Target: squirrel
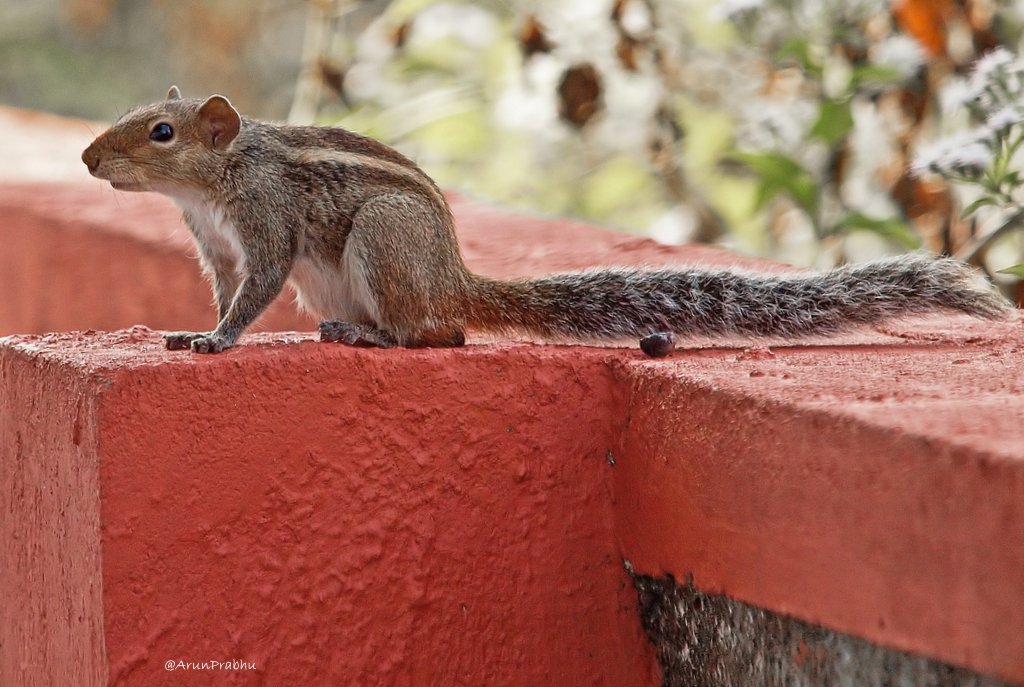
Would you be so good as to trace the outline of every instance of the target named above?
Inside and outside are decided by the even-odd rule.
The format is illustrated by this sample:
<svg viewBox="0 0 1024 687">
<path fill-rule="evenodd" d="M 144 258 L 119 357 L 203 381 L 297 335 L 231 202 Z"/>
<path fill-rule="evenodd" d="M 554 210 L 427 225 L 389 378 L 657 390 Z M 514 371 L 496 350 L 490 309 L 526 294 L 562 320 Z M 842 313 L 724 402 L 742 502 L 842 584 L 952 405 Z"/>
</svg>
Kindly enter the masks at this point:
<svg viewBox="0 0 1024 687">
<path fill-rule="evenodd" d="M 241 116 L 224 95 L 187 99 L 172 85 L 164 101 L 130 110 L 81 154 L 91 174 L 121 191 L 156 191 L 176 201 L 195 239 L 203 271 L 211 278 L 218 312 L 217 326 L 211 331 L 166 333 L 166 348 L 213 354 L 230 347 L 289 283 L 300 306 L 321 319 L 320 339 L 360 346 L 450 347 L 463 345 L 467 330 L 497 333 L 523 333 L 547 339 L 590 342 L 640 337 L 643 351 L 658 356 L 672 350 L 675 336 L 736 334 L 787 338 L 830 333 L 902 316 L 950 309 L 994 320 L 1013 307 L 965 264 L 949 258 L 911 254 L 825 272 L 775 275 L 695 268 L 606 268 L 520 280 L 497 280 L 469 272 L 460 254 L 451 210 L 435 182 L 411 160 L 381 142 L 341 128 L 271 124 Z"/>
</svg>

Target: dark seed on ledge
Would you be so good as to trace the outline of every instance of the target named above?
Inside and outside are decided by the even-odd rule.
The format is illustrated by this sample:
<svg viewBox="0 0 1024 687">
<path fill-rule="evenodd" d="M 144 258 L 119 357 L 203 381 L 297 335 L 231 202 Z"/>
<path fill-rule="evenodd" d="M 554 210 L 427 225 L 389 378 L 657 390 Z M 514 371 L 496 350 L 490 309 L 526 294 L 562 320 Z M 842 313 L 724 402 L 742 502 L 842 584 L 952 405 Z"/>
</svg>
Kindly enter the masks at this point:
<svg viewBox="0 0 1024 687">
<path fill-rule="evenodd" d="M 669 332 L 659 332 L 645 337 L 640 340 L 639 344 L 642 351 L 649 356 L 654 357 L 662 357 L 667 355 L 674 350 L 675 344 L 674 336 Z"/>
</svg>

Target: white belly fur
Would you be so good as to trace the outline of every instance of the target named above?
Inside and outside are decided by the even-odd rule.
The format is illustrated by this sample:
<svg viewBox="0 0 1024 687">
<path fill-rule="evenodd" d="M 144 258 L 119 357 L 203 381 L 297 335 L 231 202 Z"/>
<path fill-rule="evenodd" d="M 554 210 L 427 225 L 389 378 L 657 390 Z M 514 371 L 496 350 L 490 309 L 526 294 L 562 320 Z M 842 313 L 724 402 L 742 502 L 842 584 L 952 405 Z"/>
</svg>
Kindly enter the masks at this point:
<svg viewBox="0 0 1024 687">
<path fill-rule="evenodd" d="M 360 265 L 350 257 L 346 249 L 341 265 L 330 265 L 313 256 L 300 256 L 295 262 L 289 276 L 289 284 L 296 293 L 296 300 L 300 307 L 323 320 L 337 319 L 381 326 L 379 313 L 374 300 L 371 296 Z"/>
<path fill-rule="evenodd" d="M 289 275 L 288 283 L 295 293 L 297 305 L 305 311 L 322 320 L 335 319 L 344 319 L 350 317 L 347 301 L 338 287 L 341 276 L 318 260 L 303 255 L 296 260 Z"/>
<path fill-rule="evenodd" d="M 297 304 L 306 311 L 323 320 L 337 319 L 381 326 L 379 312 L 366 281 L 361 263 L 346 248 L 341 265 L 330 265 L 314 256 L 301 254 L 296 258 L 288 278 L 288 284 L 295 291 Z M 210 252 L 232 261 L 238 274 L 245 275 L 245 255 L 238 231 L 222 207 L 195 196 L 172 195 L 174 200 L 189 219 L 190 225 Z M 204 268 L 209 272 L 210 268 L 203 257 Z"/>
<path fill-rule="evenodd" d="M 187 195 L 172 195 L 173 199 L 185 215 L 190 226 L 212 258 L 218 257 L 233 262 L 236 273 L 243 274 L 245 269 L 245 256 L 242 244 L 237 230 L 222 207 L 198 197 Z M 209 272 L 211 268 L 203 254 L 204 247 L 200 247 L 200 255 L 205 270 Z"/>
</svg>

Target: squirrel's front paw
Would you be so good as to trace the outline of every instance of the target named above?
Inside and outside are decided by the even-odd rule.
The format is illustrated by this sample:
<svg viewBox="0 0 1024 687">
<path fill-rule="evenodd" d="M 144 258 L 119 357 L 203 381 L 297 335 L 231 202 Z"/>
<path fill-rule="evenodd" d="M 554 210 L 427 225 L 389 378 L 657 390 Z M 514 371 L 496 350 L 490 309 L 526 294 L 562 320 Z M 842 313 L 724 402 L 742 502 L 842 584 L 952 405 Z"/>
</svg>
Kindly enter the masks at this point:
<svg viewBox="0 0 1024 687">
<path fill-rule="evenodd" d="M 226 338 L 213 332 L 176 332 L 165 335 L 166 346 L 168 350 L 183 350 L 188 349 L 195 353 L 218 353 L 231 346 L 232 342 Z"/>
<path fill-rule="evenodd" d="M 231 342 L 222 336 L 212 333 L 201 335 L 192 339 L 190 344 L 190 348 L 193 353 L 219 353 L 231 346 Z"/>
<path fill-rule="evenodd" d="M 200 338 L 210 336 L 209 332 L 172 332 L 164 335 L 167 350 L 182 350 L 189 349 L 192 342 Z"/>
</svg>

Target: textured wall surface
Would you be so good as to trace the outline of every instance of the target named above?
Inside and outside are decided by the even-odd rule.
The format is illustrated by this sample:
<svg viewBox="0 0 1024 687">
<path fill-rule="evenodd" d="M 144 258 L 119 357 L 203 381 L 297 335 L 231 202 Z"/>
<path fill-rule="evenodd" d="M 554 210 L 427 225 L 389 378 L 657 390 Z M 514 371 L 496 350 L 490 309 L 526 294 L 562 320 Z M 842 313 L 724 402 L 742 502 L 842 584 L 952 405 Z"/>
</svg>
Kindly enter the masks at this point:
<svg viewBox="0 0 1024 687">
<path fill-rule="evenodd" d="M 1024 592 L 1024 334 L 1019 321 L 991 326 L 951 320 L 918 325 L 899 346 L 796 346 L 742 351 L 708 350 L 643 364 L 634 381 L 632 410 L 616 479 L 618 529 L 625 554 L 640 572 L 691 575 L 698 590 L 716 592 L 895 646 L 1024 680 Z"/>
<path fill-rule="evenodd" d="M 113 333 L 10 337 L 0 349 L 9 401 L 4 404 L 4 467 L 25 463 L 18 427 L 35 425 L 31 443 L 45 448 L 2 481 L 13 535 L 6 550 L 15 560 L 12 635 L 25 649 L 4 642 L 3 668 L 31 683 L 48 656 L 91 649 L 84 666 L 100 664 L 120 684 L 171 684 L 181 678 L 162 670 L 165 661 L 240 660 L 257 666 L 221 676 L 232 685 L 357 677 L 364 682 L 486 684 L 654 684 L 649 654 L 641 641 L 637 607 L 621 557 L 646 574 L 691 576 L 700 593 L 715 592 L 874 642 L 1013 680 L 1024 680 L 1020 529 L 1022 425 L 999 420 L 1021 415 L 1024 375 L 1008 370 L 1024 344 L 1018 322 L 992 325 L 969 345 L 939 322 L 918 324 L 917 331 L 949 337 L 948 346 L 913 343 L 877 349 L 870 364 L 845 348 L 809 353 L 807 349 L 696 348 L 653 362 L 630 350 L 503 344 L 430 351 L 362 350 L 316 342 L 297 334 L 259 334 L 237 349 L 212 357 L 165 351 L 158 334 L 142 327 Z M 846 653 L 814 665 L 851 681 L 889 653 Z M 879 365 L 891 373 L 872 413 L 855 400 L 884 382 L 866 380 Z M 954 384 L 973 420 L 941 416 Z M 775 646 L 752 629 L 730 658 Z M 86 611 L 67 631 L 62 619 L 68 606 Z M 981 421 L 997 429 L 985 437 L 961 426 Z M 71 522 L 76 540 L 50 540 Z M 79 473 L 61 477 L 71 454 Z M 102 570 L 102 593 L 87 573 Z M 843 370 L 828 381 L 821 370 Z"/>
<path fill-rule="evenodd" d="M 635 615 L 632 589 L 613 548 L 608 452 L 616 427 L 605 420 L 623 414 L 601 351 L 583 352 L 564 364 L 550 364 L 554 352 L 534 346 L 394 355 L 311 342 L 288 345 L 251 345 L 212 359 L 165 351 L 158 335 L 139 329 L 106 335 L 66 335 L 24 339 L 2 353 L 5 365 L 18 372 L 31 365 L 58 366 L 87 388 L 82 397 L 96 408 L 89 442 L 80 440 L 81 463 L 91 470 L 93 493 L 68 495 L 67 512 L 95 503 L 98 472 L 101 522 L 102 596 L 88 597 L 88 616 L 102 619 L 111 681 L 120 684 L 182 684 L 182 675 L 164 670 L 165 661 L 237 660 L 255 663 L 256 669 L 228 671 L 222 684 L 377 684 L 616 685 L 644 683 L 653 670 Z M 15 496 L 22 541 L 49 537 L 50 512 L 45 522 L 24 518 L 25 502 Z M 16 635 L 54 637 L 52 628 L 39 628 L 30 607 L 13 629 Z M 65 564 L 56 551 L 36 565 L 43 577 Z M 44 440 L 70 436 L 72 428 L 56 424 Z M 76 533 L 80 547 L 96 542 L 96 530 Z M 42 475 L 31 482 L 42 490 L 62 488 Z M 37 450 L 48 460 L 63 461 L 43 444 Z M 98 551 L 89 546 L 94 571 Z M 49 604 L 62 603 L 49 589 Z M 39 389 L 44 401 L 55 391 Z"/>
<path fill-rule="evenodd" d="M 96 441 L 96 398 L 85 381 L 68 372 L 53 360 L 6 350 L 0 356 L 0 685 L 100 685 L 107 674 L 102 597 L 102 568 L 99 541 L 101 527 L 98 466 L 94 453 Z"/>
</svg>

